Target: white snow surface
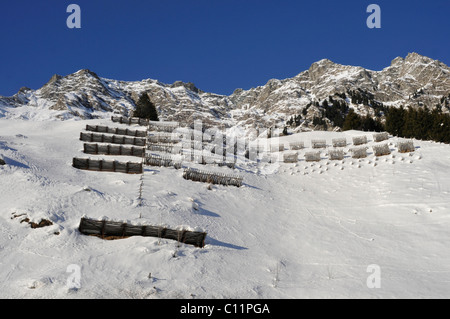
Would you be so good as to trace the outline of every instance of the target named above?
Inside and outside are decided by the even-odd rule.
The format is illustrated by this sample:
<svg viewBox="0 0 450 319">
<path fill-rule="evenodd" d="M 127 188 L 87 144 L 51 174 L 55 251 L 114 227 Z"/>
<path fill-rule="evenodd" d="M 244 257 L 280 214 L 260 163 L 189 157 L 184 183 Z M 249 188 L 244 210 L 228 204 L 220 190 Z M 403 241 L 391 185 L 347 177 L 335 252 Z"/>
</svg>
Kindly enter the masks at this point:
<svg viewBox="0 0 450 319">
<path fill-rule="evenodd" d="M 347 156 L 343 161 L 329 161 L 323 152 L 321 163 L 307 163 L 302 159 L 307 149 L 300 151 L 300 161 L 296 164 L 263 165 L 245 164 L 236 169 L 209 167 L 201 168 L 242 175 L 244 179 L 244 187 L 215 186 L 184 180 L 180 169 L 145 167 L 142 207 L 138 206 L 138 193 L 141 175 L 82 171 L 71 167 L 73 156 L 85 157 L 79 135 L 87 124 L 112 124 L 107 120 L 74 121 L 34 121 L 3 119 L 0 123 L 0 155 L 8 164 L 0 167 L 0 298 L 238 298 L 261 299 L 296 298 L 450 298 L 450 146 L 431 142 L 415 141 L 416 151 L 410 154 L 399 154 L 396 149 L 397 137 L 389 139 L 392 155 L 375 158 L 371 150 L 372 134 L 365 132 L 306 132 L 280 138 L 287 146 L 290 141 L 304 141 L 308 148 L 312 139 L 326 139 L 329 145 L 334 138 L 369 135 L 369 157 L 359 160 Z M 197 248 L 164 239 L 141 237 L 110 241 L 79 234 L 78 225 L 82 216 L 125 221 L 134 224 L 164 225 L 204 230 L 208 233 L 205 248 Z M 370 289 L 367 285 L 369 265 L 379 265 L 381 272 L 381 288 Z M 69 289 L 67 281 L 71 275 L 72 264 L 80 267 L 81 285 L 80 289 Z M 35 229 L 20 221 L 26 217 L 38 223 L 42 218 L 52 220 L 53 226 Z"/>
</svg>

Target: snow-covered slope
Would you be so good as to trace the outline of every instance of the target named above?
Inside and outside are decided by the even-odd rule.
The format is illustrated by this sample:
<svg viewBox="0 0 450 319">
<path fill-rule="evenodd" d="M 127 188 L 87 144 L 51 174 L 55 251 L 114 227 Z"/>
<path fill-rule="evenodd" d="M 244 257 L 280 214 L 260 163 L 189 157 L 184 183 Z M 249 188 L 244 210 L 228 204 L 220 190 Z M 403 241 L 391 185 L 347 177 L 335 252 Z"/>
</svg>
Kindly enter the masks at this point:
<svg viewBox="0 0 450 319">
<path fill-rule="evenodd" d="M 332 162 L 324 158 L 318 163 L 279 164 L 241 165 L 235 170 L 212 167 L 207 169 L 237 173 L 244 177 L 244 187 L 213 186 L 184 180 L 180 169 L 147 167 L 143 176 L 143 206 L 138 206 L 139 175 L 79 171 L 71 167 L 73 156 L 81 156 L 82 143 L 77 139 L 86 124 L 112 124 L 106 120 L 29 121 L 6 119 L 0 121 L 0 154 L 8 164 L 0 167 L 0 298 L 285 298 L 360 297 L 364 298 L 393 297 L 450 297 L 450 254 L 447 246 L 450 239 L 450 146 L 431 142 L 414 141 L 418 150 L 410 155 L 398 153 L 395 146 L 397 138 L 390 138 L 392 155 L 376 158 L 370 152 L 368 158 L 359 160 L 347 157 L 342 161 Z M 183 245 L 179 248 L 174 241 L 140 237 L 111 241 L 81 235 L 77 229 L 83 215 L 95 218 L 107 217 L 132 223 L 163 224 L 175 227 L 181 225 L 203 229 L 209 233 L 203 249 Z M 324 138 L 330 143 L 332 138 L 366 134 L 372 142 L 371 133 L 351 131 L 345 133 L 327 132 L 300 133 L 281 138 L 282 142 L 302 140 L 309 149 L 311 139 Z M 366 283 L 371 273 L 366 271 L 371 264 L 381 268 L 381 289 L 369 289 Z M 81 289 L 68 289 L 67 281 L 72 274 L 70 264 L 81 267 Z M 25 218 L 38 223 L 42 218 L 52 220 L 53 226 L 31 229 Z"/>
</svg>

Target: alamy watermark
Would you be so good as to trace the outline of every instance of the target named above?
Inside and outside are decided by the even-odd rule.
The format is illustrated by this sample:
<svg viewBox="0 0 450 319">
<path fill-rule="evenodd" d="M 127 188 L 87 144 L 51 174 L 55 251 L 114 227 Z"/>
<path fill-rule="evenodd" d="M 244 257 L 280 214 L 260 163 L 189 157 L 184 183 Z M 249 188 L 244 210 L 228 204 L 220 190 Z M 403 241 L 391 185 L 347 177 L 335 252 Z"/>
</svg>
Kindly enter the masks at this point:
<svg viewBox="0 0 450 319">
<path fill-rule="evenodd" d="M 194 124 L 181 127 L 175 122 L 151 122 L 149 126 L 149 141 L 148 146 L 149 152 L 163 149 L 166 154 L 179 161 L 193 162 L 201 164 L 263 164 L 275 165 L 283 161 L 285 148 L 284 144 L 280 142 L 281 129 L 270 128 L 246 129 L 239 127 L 225 128 L 211 127 L 205 128 L 202 121 L 196 120 Z M 173 142 L 173 146 L 169 147 L 164 143 L 169 140 Z M 175 125 L 173 129 L 169 129 L 171 123 Z"/>
<path fill-rule="evenodd" d="M 380 289 L 381 287 L 381 268 L 379 265 L 373 264 L 374 265 L 369 265 L 367 268 L 367 273 L 371 273 L 370 274 L 367 278 L 366 284 L 369 289 Z"/>
<path fill-rule="evenodd" d="M 80 29 L 81 27 L 81 9 L 79 5 L 75 4 L 71 4 L 67 7 L 66 11 L 67 13 L 71 13 L 68 17 L 66 21 L 66 24 L 69 29 L 75 29 L 73 28 Z"/>
<path fill-rule="evenodd" d="M 81 269 L 80 265 L 72 264 L 68 266 L 67 265 L 66 272 L 71 274 L 67 277 L 66 286 L 69 290 L 77 290 L 81 288 Z"/>
<path fill-rule="evenodd" d="M 366 22 L 367 27 L 371 29 L 377 28 L 381 28 L 381 9 L 379 5 L 375 4 L 370 4 L 367 8 L 366 13 L 371 13 L 367 19 Z"/>
</svg>

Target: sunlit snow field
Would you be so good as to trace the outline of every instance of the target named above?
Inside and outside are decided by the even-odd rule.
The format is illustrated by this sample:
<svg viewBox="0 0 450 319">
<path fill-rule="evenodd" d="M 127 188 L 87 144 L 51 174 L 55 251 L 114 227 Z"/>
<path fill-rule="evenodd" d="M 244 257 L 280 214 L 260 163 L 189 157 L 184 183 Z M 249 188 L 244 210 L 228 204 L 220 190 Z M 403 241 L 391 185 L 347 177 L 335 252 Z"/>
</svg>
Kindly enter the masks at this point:
<svg viewBox="0 0 450 319">
<path fill-rule="evenodd" d="M 319 163 L 306 163 L 301 149 L 298 164 L 243 164 L 232 170 L 228 168 L 191 166 L 244 176 L 244 184 L 242 188 L 203 184 L 182 179 L 182 170 L 146 166 L 143 178 L 143 205 L 139 207 L 138 194 L 142 176 L 77 170 L 71 166 L 74 156 L 86 157 L 79 136 L 87 124 L 113 125 L 109 120 L 70 121 L 32 121 L 0 120 L 0 154 L 8 164 L 0 168 L 0 297 L 5 298 L 362 298 L 450 298 L 450 145 L 415 140 L 416 152 L 409 154 L 398 153 L 396 146 L 397 138 L 390 137 L 391 155 L 376 158 L 371 151 L 372 133 L 352 131 L 342 133 L 330 132 L 301 133 L 280 138 L 281 142 L 304 141 L 308 149 L 311 139 L 324 138 L 330 144 L 332 138 L 367 135 L 369 139 L 368 157 L 360 160 L 347 156 L 341 161 L 329 161 L 325 155 Z M 79 234 L 78 227 L 82 216 L 100 219 L 104 217 L 136 224 L 182 226 L 207 231 L 206 247 L 202 249 L 163 239 L 138 237 L 109 241 Z M 81 268 L 81 288 L 70 290 L 66 282 L 72 273 L 66 271 L 71 264 Z M 372 289 L 367 286 L 371 265 L 379 265 L 381 287 Z M 37 222 L 45 218 L 53 222 L 52 226 L 32 230 L 24 218 Z M 128 157 L 123 160 L 140 160 Z"/>
</svg>

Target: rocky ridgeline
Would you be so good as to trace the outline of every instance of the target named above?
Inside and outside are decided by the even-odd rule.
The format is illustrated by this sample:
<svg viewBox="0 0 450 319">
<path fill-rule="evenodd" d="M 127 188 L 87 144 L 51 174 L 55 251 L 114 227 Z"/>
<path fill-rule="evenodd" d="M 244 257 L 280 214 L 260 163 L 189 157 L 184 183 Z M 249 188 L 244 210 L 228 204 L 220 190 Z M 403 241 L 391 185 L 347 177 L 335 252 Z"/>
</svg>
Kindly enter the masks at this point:
<svg viewBox="0 0 450 319">
<path fill-rule="evenodd" d="M 448 105 L 450 98 L 450 68 L 443 63 L 412 52 L 405 58 L 399 57 L 393 60 L 390 66 L 380 71 L 371 71 L 361 67 L 341 65 L 326 59 L 313 63 L 309 69 L 292 78 L 281 80 L 273 79 L 268 81 L 266 85 L 247 90 L 237 89 L 229 96 L 203 92 L 191 83 L 176 82 L 172 84 L 166 84 L 150 79 L 132 82 L 120 81 L 102 78 L 92 71 L 84 70 L 65 76 L 54 75 L 48 83 L 38 90 L 23 88 L 12 97 L 0 97 L 0 116 L 13 117 L 22 117 L 17 108 L 28 107 L 49 110 L 49 116 L 65 119 L 76 117 L 85 119 L 111 116 L 111 113 L 130 116 L 135 107 L 135 102 L 141 93 L 146 92 L 157 107 L 161 119 L 168 121 L 191 122 L 199 118 L 207 125 L 220 125 L 228 127 L 238 125 L 249 127 L 269 127 L 275 125 L 283 125 L 290 116 L 299 114 L 309 105 L 305 117 L 310 119 L 321 114 L 318 107 L 314 105 L 336 94 L 358 91 L 387 106 L 410 105 L 416 107 L 434 107 L 438 104 Z M 348 99 L 349 105 L 361 112 L 370 114 L 371 105 L 353 103 Z"/>
</svg>

